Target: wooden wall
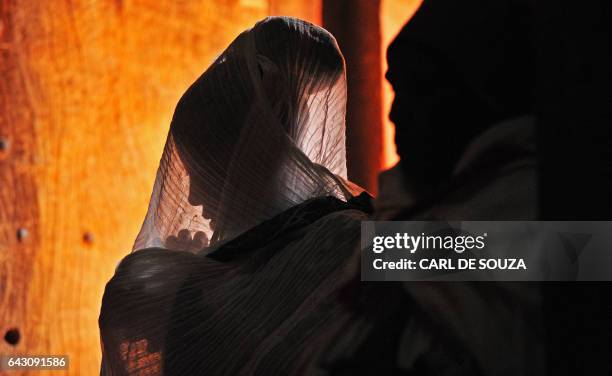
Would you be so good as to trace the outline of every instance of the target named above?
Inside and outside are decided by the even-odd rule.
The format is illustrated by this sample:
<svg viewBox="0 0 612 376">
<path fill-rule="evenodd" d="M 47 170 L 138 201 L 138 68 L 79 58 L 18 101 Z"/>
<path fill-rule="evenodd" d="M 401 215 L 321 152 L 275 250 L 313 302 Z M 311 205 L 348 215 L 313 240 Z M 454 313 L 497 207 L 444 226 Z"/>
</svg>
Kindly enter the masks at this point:
<svg viewBox="0 0 612 376">
<path fill-rule="evenodd" d="M 372 17 L 380 12 L 380 0 L 323 0 L 323 24 L 336 37 L 345 57 L 347 73 L 347 114 L 346 118 L 347 130 L 347 167 L 349 179 L 375 195 L 377 186 L 377 172 L 382 168 L 382 116 L 381 83 L 382 79 L 381 56 L 380 17 Z"/>
<path fill-rule="evenodd" d="M 271 12 L 289 14 L 320 22 L 317 1 L 203 0 L 198 1 L 112 0 L 75 1 L 0 0 L 0 354 L 69 354 L 71 375 L 93 375 L 98 372 L 100 353 L 97 321 L 104 284 L 111 276 L 117 263 L 130 249 L 147 207 L 148 198 L 172 113 L 179 96 L 237 34 Z"/>
<path fill-rule="evenodd" d="M 203 0 L 181 1 L 127 0 L 0 0 L 0 354 L 69 354 L 71 375 L 92 375 L 98 373 L 100 350 L 97 321 L 103 288 L 118 261 L 129 252 L 144 215 L 158 162 L 176 101 L 187 87 L 229 43 L 237 34 L 268 14 L 284 14 L 300 17 L 321 25 L 323 10 L 322 0 Z M 407 19 L 418 0 L 381 0 L 382 43 L 374 55 L 382 56 L 392 35 L 399 27 L 398 15 L 404 10 Z M 369 98 L 378 109 L 371 125 L 379 133 L 385 113 L 380 110 L 380 94 Z M 384 64 L 374 58 L 372 81 L 378 85 L 369 91 L 380 91 Z M 378 165 L 368 174 L 375 176 L 384 157 L 373 155 Z M 392 148 L 392 139 L 383 137 L 383 151 Z"/>
<path fill-rule="evenodd" d="M 386 72 L 387 68 L 386 53 L 387 48 L 397 34 L 418 9 L 423 0 L 381 0 L 380 10 L 381 18 L 381 59 L 382 71 Z M 381 80 L 382 90 L 382 120 L 383 124 L 382 133 L 382 143 L 383 147 L 382 164 L 383 169 L 389 168 L 396 164 L 399 160 L 395 147 L 394 138 L 395 133 L 393 124 L 388 117 L 393 99 L 393 91 L 391 85 L 384 79 Z"/>
</svg>

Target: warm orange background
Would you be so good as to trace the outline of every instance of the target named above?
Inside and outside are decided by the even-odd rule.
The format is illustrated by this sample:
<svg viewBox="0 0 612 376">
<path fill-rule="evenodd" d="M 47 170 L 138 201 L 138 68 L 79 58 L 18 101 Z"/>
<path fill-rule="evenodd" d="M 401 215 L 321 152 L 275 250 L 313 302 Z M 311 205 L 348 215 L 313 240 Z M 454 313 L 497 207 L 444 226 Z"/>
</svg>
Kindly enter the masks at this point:
<svg viewBox="0 0 612 376">
<path fill-rule="evenodd" d="M 387 47 L 403 26 L 419 7 L 423 0 L 381 0 L 381 28 L 382 58 L 383 74 L 387 68 L 386 53 Z M 393 91 L 389 83 L 384 79 L 382 80 L 383 90 L 383 163 L 382 169 L 391 167 L 399 161 L 395 148 L 394 139 L 394 131 L 393 124 L 389 121 L 388 116 L 393 98 Z"/>
<path fill-rule="evenodd" d="M 13 347 L 0 337 L 0 354 L 69 354 L 71 375 L 92 375 L 98 373 L 100 354 L 97 321 L 104 285 L 113 273 L 115 265 L 130 249 L 146 210 L 151 187 L 175 103 L 186 88 L 229 43 L 237 34 L 268 14 L 288 14 L 321 23 L 321 2 L 310 0 L 155 1 L 151 0 L 108 0 L 74 1 L 0 0 L 0 140 L 6 141 L 0 149 L 0 336 L 13 327 L 20 331 L 20 341 Z M 419 0 L 381 0 L 382 50 L 415 9 Z M 391 126 L 386 124 L 384 166 L 395 162 Z M 392 92 L 384 83 L 384 113 L 388 112 Z M 16 236 L 19 228 L 27 230 L 26 236 Z"/>
</svg>

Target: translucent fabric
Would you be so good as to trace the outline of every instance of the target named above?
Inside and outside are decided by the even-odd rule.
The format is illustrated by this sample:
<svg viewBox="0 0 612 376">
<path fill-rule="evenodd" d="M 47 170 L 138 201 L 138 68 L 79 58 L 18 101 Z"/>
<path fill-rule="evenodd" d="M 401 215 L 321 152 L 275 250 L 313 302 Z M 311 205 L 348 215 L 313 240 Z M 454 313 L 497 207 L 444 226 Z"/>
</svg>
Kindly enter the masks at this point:
<svg viewBox="0 0 612 376">
<path fill-rule="evenodd" d="M 311 373 L 323 345 L 352 315 L 337 299 L 344 269 L 352 254 L 359 251 L 360 224 L 371 210 L 368 195 L 346 180 L 345 143 L 345 111 L 346 97 L 344 60 L 333 37 L 322 28 L 291 18 L 267 18 L 241 34 L 180 99 L 173 118 L 145 221 L 133 249 L 118 265 L 112 278 L 106 285 L 99 320 L 102 350 L 101 375 L 230 375 L 241 374 L 278 375 Z"/>
<path fill-rule="evenodd" d="M 346 84 L 343 57 L 333 36 L 323 29 L 301 20 L 284 17 L 272 17 L 259 22 L 251 29 L 241 33 L 183 95 L 176 108 L 154 186 L 147 215 L 134 245 L 134 250 L 155 246 L 169 249 L 195 251 L 207 246 L 221 244 L 259 223 L 289 208 L 314 197 L 331 196 L 346 200 L 355 192 L 346 181 L 345 132 Z"/>
<path fill-rule="evenodd" d="M 359 251 L 360 223 L 368 218 L 361 210 L 346 208 L 325 215 L 292 231 L 278 231 L 287 221 L 273 221 L 257 236 L 264 239 L 247 239 L 237 255 L 223 246 L 213 253 L 218 259 L 199 253 L 152 248 L 132 252 L 121 261 L 113 277 L 106 286 L 99 320 L 103 353 L 100 375 L 164 375 L 270 375 L 319 374 L 330 366 L 324 360 L 330 343 L 350 322 L 353 314 L 339 299 L 348 260 Z M 291 213 L 290 217 L 304 217 L 305 213 L 318 210 L 307 205 L 302 211 Z"/>
</svg>

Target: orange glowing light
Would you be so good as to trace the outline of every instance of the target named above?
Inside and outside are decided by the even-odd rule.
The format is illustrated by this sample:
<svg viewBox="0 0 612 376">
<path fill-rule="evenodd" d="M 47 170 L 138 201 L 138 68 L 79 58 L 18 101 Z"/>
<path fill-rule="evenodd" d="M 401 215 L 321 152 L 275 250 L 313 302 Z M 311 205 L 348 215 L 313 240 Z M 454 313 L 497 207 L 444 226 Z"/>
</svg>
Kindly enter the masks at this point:
<svg viewBox="0 0 612 376">
<path fill-rule="evenodd" d="M 423 0 L 382 0 L 380 12 L 381 22 L 381 39 L 382 62 L 383 76 L 387 69 L 386 52 L 388 45 L 389 45 L 405 23 L 409 20 L 419 7 Z M 388 82 L 383 77 L 383 120 L 383 149 L 382 168 L 387 169 L 396 164 L 400 160 L 396 153 L 394 139 L 394 126 L 388 117 L 393 99 L 393 90 Z"/>
<path fill-rule="evenodd" d="M 0 138 L 5 138 L 0 157 L 0 189 L 0 280 L 6 281 L 7 289 L 0 288 L 0 300 L 7 302 L 0 311 L 0 334 L 13 327 L 18 328 L 22 338 L 17 346 L 0 343 L 0 354 L 66 354 L 70 356 L 69 375 L 91 375 L 99 372 L 100 352 L 97 321 L 104 284 L 112 275 L 117 262 L 128 253 L 145 213 L 159 159 L 174 107 L 183 91 L 240 32 L 268 14 L 292 15 L 321 24 L 321 0 L 266 0 L 130 1 L 50 2 L 30 0 L 17 2 L 0 2 L 0 64 L 3 74 L 0 86 Z M 382 46 L 383 54 L 393 37 L 420 4 L 421 0 L 381 0 Z M 391 87 L 383 82 L 384 168 L 397 162 L 393 140 L 393 126 L 387 119 L 392 97 Z M 15 235 L 20 225 L 28 229 L 28 237 L 18 239 Z"/>
</svg>

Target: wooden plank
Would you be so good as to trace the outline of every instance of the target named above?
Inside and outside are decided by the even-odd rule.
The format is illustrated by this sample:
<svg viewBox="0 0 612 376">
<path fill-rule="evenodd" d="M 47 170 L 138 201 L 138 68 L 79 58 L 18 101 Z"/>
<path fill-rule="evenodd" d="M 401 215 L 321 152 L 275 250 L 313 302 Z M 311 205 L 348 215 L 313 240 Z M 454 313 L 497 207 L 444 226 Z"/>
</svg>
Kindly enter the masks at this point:
<svg viewBox="0 0 612 376">
<path fill-rule="evenodd" d="M 15 46 L 11 43 L 14 38 L 14 20 L 9 3 L 4 1 L 0 3 L 0 333 L 1 337 L 0 354 L 14 354 L 21 346 L 33 344 L 36 340 L 29 335 L 34 331 L 28 321 L 29 315 L 35 315 L 36 308 L 29 306 L 26 292 L 32 279 L 33 269 L 40 243 L 40 232 L 38 195 L 36 182 L 35 131 L 33 101 L 27 90 L 28 74 L 20 66 Z"/>
<path fill-rule="evenodd" d="M 266 15 L 270 8 L 247 6 L 237 2 L 201 0 L 188 2 L 143 0 L 48 1 L 0 0 L 0 136 L 9 144 L 0 153 L 0 333 L 3 337 L 12 328 L 19 328 L 20 340 L 15 346 L 0 338 L 0 354 L 69 354 L 71 375 L 90 375 L 98 373 L 100 350 L 97 321 L 104 284 L 111 276 L 117 263 L 130 249 L 145 212 L 156 169 L 175 104 L 186 88 L 239 33 Z M 21 227 L 28 229 L 28 237 L 18 242 L 16 231 Z"/>
<path fill-rule="evenodd" d="M 347 166 L 349 179 L 375 194 L 377 186 L 377 176 L 382 167 L 383 158 L 382 127 L 382 80 L 381 53 L 380 0 L 323 0 L 323 24 L 336 38 L 346 60 L 348 97 L 347 104 Z"/>
</svg>

